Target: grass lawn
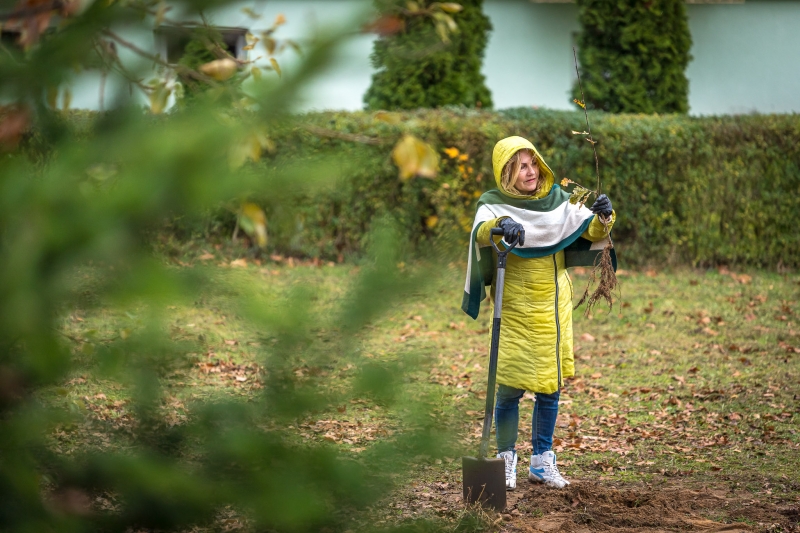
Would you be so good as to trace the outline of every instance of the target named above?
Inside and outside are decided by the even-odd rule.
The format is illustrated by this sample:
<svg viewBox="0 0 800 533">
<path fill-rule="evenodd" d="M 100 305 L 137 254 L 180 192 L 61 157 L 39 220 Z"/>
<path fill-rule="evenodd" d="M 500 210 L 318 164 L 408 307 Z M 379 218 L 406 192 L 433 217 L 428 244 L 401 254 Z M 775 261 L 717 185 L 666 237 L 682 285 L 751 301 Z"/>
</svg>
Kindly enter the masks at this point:
<svg viewBox="0 0 800 533">
<path fill-rule="evenodd" d="M 792 531 L 800 527 L 800 428 L 800 274 L 687 270 L 620 272 L 621 298 L 611 311 L 599 305 L 589 317 L 582 308 L 574 312 L 576 373 L 563 389 L 555 445 L 561 471 L 574 483 L 562 492 L 527 484 L 526 477 L 533 397 L 526 395 L 521 410 L 519 486 L 503 516 L 483 515 L 477 523 L 508 531 L 576 531 L 747 530 Z M 429 416 L 452 432 L 451 446 L 440 455 L 420 456 L 399 480 L 399 487 L 372 513 L 371 523 L 393 525 L 411 518 L 430 518 L 443 530 L 463 529 L 467 516 L 461 503 L 460 456 L 477 453 L 485 395 L 490 312 L 473 321 L 460 310 L 464 266 L 453 262 L 426 285 L 420 287 L 357 333 L 353 353 L 320 366 L 298 354 L 293 371 L 298 380 L 314 380 L 320 387 L 343 391 L 354 382 L 363 364 L 391 361 L 404 377 L 392 403 L 350 393 L 346 402 L 288 426 L 298 441 L 327 441 L 354 456 L 368 456 L 373 445 L 404 432 L 406 400 L 425 398 Z M 294 293 L 312 302 L 309 326 L 324 342 L 334 325 L 324 319 L 345 303 L 356 266 L 302 263 L 286 260 L 228 262 L 209 258 L 185 262 L 176 269 L 209 269 L 216 282 L 206 287 L 197 301 L 168 303 L 163 310 L 171 341 L 185 348 L 165 373 L 163 412 L 172 425 L 190 418 L 192 402 L 223 397 L 258 398 L 265 370 L 260 353 L 276 340 L 241 318 L 234 301 L 242 294 L 254 294 L 276 310 Z M 63 311 L 62 332 L 74 349 L 76 367 L 69 379 L 42 392 L 41 401 L 79 413 L 79 423 L 60 425 L 52 435 L 51 446 L 63 455 L 94 448 L 124 450 L 132 444 L 124 435 L 137 421 L 130 408 L 133 385 L 106 372 L 98 355 L 148 329 L 145 303 L 98 302 L 92 299 L 93 272 L 86 271 L 75 281 L 85 285 L 87 305 Z M 587 282 L 586 272 L 572 272 L 576 294 Z M 404 268 L 420 271 L 427 267 L 420 264 Z"/>
</svg>

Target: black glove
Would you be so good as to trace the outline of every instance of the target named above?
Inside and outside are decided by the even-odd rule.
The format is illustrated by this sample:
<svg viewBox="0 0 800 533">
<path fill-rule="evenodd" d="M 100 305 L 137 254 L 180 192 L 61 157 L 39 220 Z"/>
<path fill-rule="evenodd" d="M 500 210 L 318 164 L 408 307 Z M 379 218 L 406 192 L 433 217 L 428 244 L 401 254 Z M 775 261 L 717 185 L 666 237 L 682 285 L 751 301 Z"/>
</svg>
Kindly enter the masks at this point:
<svg viewBox="0 0 800 533">
<path fill-rule="evenodd" d="M 500 221 L 498 225 L 504 232 L 503 237 L 506 242 L 510 244 L 513 243 L 519 239 L 518 244 L 522 245 L 524 243 L 525 235 L 525 231 L 522 224 L 516 222 L 510 218 L 505 218 Z"/>
<path fill-rule="evenodd" d="M 595 214 L 599 214 L 606 218 L 612 215 L 612 205 L 610 200 L 605 194 L 601 194 L 589 209 Z"/>
</svg>

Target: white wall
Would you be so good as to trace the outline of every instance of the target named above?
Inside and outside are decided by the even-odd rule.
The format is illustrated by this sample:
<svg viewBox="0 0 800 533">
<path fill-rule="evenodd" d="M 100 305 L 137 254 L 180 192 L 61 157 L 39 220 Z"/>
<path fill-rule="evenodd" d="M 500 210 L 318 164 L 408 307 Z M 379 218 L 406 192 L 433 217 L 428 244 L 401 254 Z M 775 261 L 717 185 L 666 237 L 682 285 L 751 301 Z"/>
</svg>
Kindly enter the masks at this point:
<svg viewBox="0 0 800 533">
<path fill-rule="evenodd" d="M 545 107 L 555 109 L 574 109 L 569 94 L 575 75 L 572 48 L 573 34 L 579 30 L 577 19 L 577 8 L 575 4 L 534 4 L 528 1 L 512 0 L 485 0 L 484 11 L 489 17 L 493 26 L 484 60 L 483 70 L 493 97 L 495 109 L 523 106 Z"/>
<path fill-rule="evenodd" d="M 722 5 L 689 5 L 687 10 L 693 42 L 691 52 L 694 57 L 687 70 L 690 86 L 689 102 L 692 114 L 777 113 L 800 112 L 800 1 L 749 1 L 742 4 Z"/>
<path fill-rule="evenodd" d="M 800 112 L 800 0 L 749 0 L 742 4 L 687 5 L 693 44 L 691 52 L 694 57 L 687 70 L 690 86 L 689 103 L 692 114 Z M 528 0 L 485 0 L 484 8 L 494 28 L 490 36 L 483 69 L 497 109 L 521 106 L 572 109 L 570 90 L 575 79 L 572 49 L 574 36 L 579 30 L 576 5 L 567 3 L 535 3 Z M 372 0 L 262 0 L 255 2 L 244 2 L 209 17 L 216 25 L 249 28 L 256 35 L 272 24 L 278 14 L 283 14 L 288 22 L 275 33 L 277 38 L 290 38 L 306 45 L 317 32 L 342 24 L 356 25 L 372 7 Z M 295 111 L 332 109 L 355 110 L 363 108 L 363 97 L 370 84 L 373 71 L 370 61 L 374 36 L 354 33 L 354 37 L 339 50 L 333 63 L 303 90 Z M 99 101 L 99 75 L 89 72 L 75 82 L 72 106 L 97 109 Z M 289 76 L 300 60 L 294 51 L 288 50 L 276 58 Z M 156 51 L 153 34 L 131 36 L 140 47 Z M 119 80 L 109 79 L 107 93 L 109 103 L 112 92 L 128 87 Z M 241 11 L 247 6 L 263 16 L 255 21 Z M 267 55 L 257 47 L 250 56 Z M 266 56 L 259 64 L 267 65 Z"/>
</svg>

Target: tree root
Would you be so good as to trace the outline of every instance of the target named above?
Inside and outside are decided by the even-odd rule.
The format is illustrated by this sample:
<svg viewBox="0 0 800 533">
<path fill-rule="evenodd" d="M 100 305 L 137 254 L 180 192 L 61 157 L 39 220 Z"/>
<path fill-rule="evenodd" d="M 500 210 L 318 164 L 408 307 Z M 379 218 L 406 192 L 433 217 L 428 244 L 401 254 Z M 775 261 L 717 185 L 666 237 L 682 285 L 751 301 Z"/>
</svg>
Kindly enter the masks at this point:
<svg viewBox="0 0 800 533">
<path fill-rule="evenodd" d="M 589 280 L 583 295 L 573 309 L 576 309 L 585 302 L 587 303 L 584 315 L 588 315 L 600 299 L 605 300 L 608 305 L 610 311 L 613 307 L 613 292 L 619 287 L 617 278 L 612 263 L 610 252 L 614 245 L 610 241 L 604 248 L 598 259 L 596 259 L 589 276 Z M 598 281 L 599 275 L 599 283 L 590 296 L 589 293 L 592 285 Z"/>
</svg>

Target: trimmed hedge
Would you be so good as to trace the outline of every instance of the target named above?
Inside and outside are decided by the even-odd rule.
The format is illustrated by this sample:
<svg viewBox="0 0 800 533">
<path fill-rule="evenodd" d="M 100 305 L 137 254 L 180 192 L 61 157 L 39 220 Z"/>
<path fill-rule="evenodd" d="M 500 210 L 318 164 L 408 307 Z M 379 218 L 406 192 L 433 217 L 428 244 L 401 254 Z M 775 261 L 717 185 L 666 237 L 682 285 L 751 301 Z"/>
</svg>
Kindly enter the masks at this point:
<svg viewBox="0 0 800 533">
<path fill-rule="evenodd" d="M 591 118 L 598 151 L 603 188 L 619 213 L 614 234 L 620 260 L 625 267 L 667 263 L 702 265 L 731 264 L 794 268 L 800 266 L 800 237 L 794 216 L 800 208 L 800 115 L 709 117 L 622 115 L 594 113 Z M 340 155 L 345 178 L 336 186 L 299 201 L 302 206 L 292 223 L 270 228 L 271 245 L 281 252 L 329 258 L 359 253 L 364 245 L 362 238 L 371 222 L 384 213 L 392 213 L 414 242 L 435 236 L 441 242 L 465 243 L 478 195 L 494 185 L 491 168 L 491 153 L 494 143 L 502 137 L 517 134 L 533 140 L 560 180 L 564 176 L 593 188 L 595 184 L 594 160 L 589 145 L 570 131 L 583 129 L 583 113 L 525 109 L 514 109 L 496 113 L 461 109 L 398 113 L 399 124 L 380 113 L 321 113 L 304 116 L 304 121 L 343 137 L 351 134 L 379 139 L 383 144 L 375 145 L 312 133 L 306 128 L 292 127 L 274 134 L 278 152 L 263 161 L 265 172 L 272 166 L 332 153 Z M 392 145 L 405 133 L 411 133 L 432 144 L 443 157 L 438 178 L 401 181 L 390 155 Z M 455 146 L 467 161 L 452 158 L 443 151 Z M 280 203 L 264 199 L 269 214 L 281 209 Z"/>
<path fill-rule="evenodd" d="M 328 259 L 359 256 L 365 245 L 364 236 L 372 223 L 385 213 L 394 216 L 411 241 L 427 252 L 431 242 L 450 246 L 463 255 L 478 195 L 494 186 L 490 154 L 497 139 L 520 134 L 535 143 L 559 179 L 567 177 L 594 189 L 596 180 L 591 147 L 571 131 L 585 128 L 582 112 L 517 109 L 494 112 L 456 108 L 398 113 L 317 113 L 305 115 L 269 132 L 278 149 L 248 169 L 261 175 L 278 166 L 298 166 L 297 181 L 322 176 L 325 183 L 312 195 L 291 193 L 291 184 L 271 197 L 253 198 L 264 207 L 269 220 L 270 252 Z M 619 115 L 594 112 L 590 118 L 599 156 L 603 191 L 611 198 L 619 217 L 613 233 L 623 268 L 650 264 L 735 265 L 800 268 L 800 235 L 794 219 L 800 205 L 800 115 L 757 115 L 696 118 L 677 115 Z M 400 180 L 390 154 L 395 143 L 408 132 L 432 144 L 443 159 L 437 179 Z M 174 219 L 168 227 L 180 238 L 229 238 L 236 221 L 230 205 L 201 219 Z M 72 113 L 68 119 L 76 133 L 89 136 L 94 113 Z M 42 150 L 36 134 L 26 143 L 33 156 Z M 466 161 L 450 157 L 444 150 L 455 147 Z"/>
</svg>

